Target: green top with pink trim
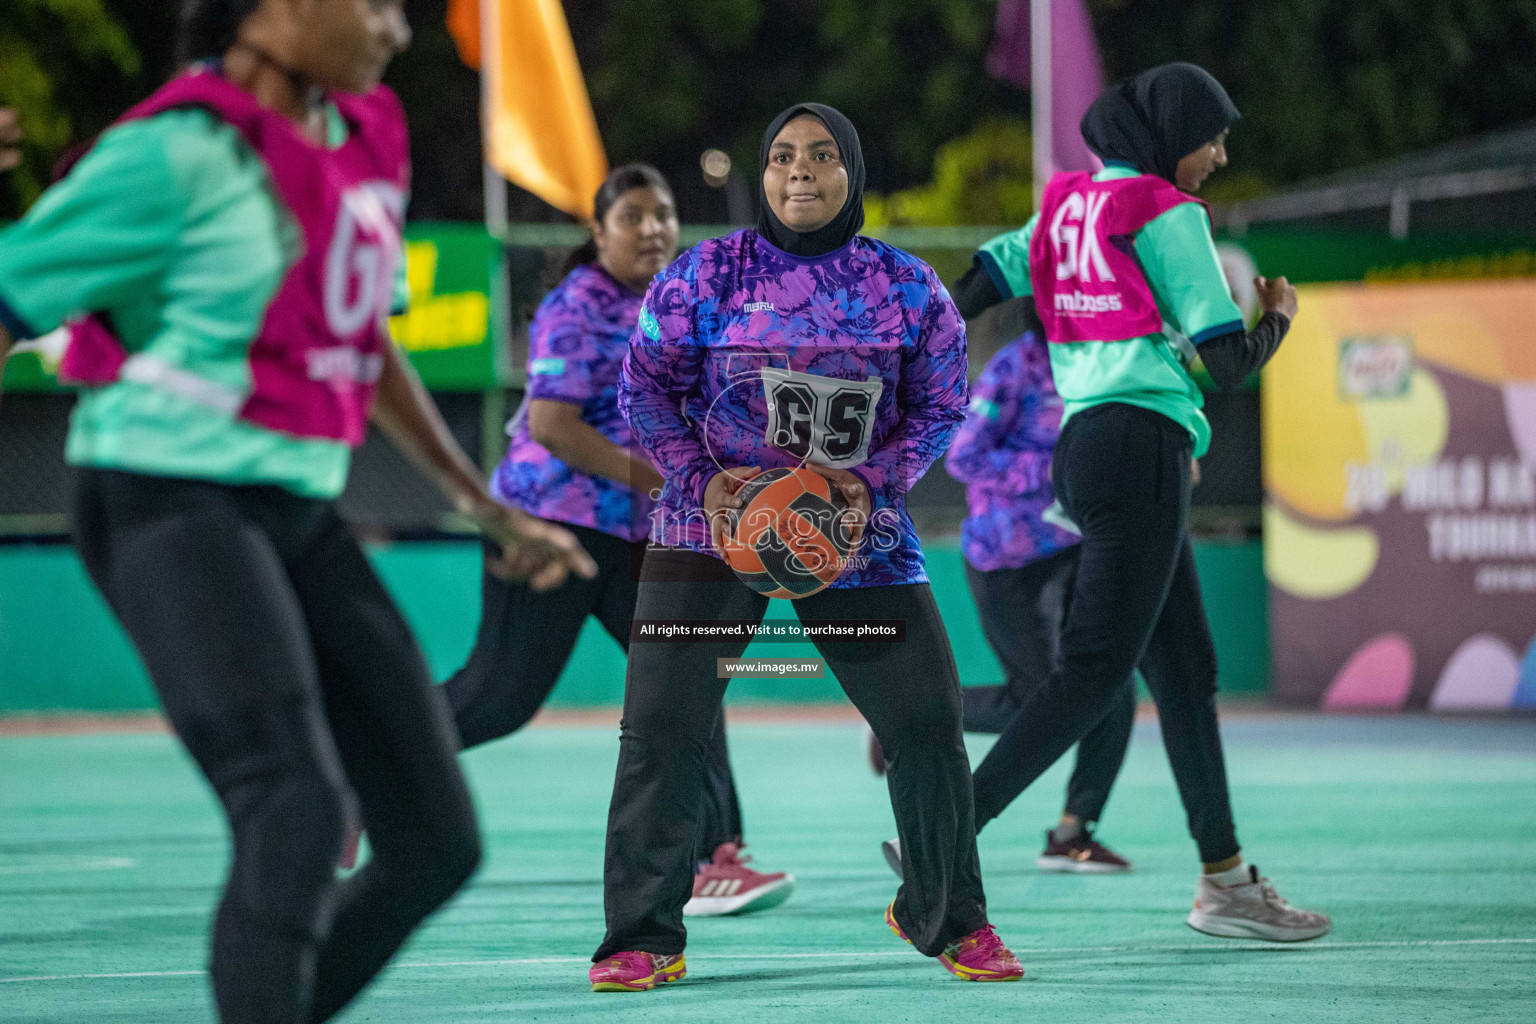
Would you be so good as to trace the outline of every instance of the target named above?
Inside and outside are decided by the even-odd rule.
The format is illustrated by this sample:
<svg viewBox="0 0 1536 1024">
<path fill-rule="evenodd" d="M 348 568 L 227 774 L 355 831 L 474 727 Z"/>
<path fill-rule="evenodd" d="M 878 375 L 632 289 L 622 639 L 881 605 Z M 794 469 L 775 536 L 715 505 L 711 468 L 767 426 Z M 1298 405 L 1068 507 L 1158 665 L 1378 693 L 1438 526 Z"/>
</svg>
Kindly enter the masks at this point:
<svg viewBox="0 0 1536 1024">
<path fill-rule="evenodd" d="M 1174 206 L 1147 222 L 1132 240 L 1132 249 L 1163 319 L 1162 330 L 1124 340 L 1097 340 L 1050 344 L 1053 382 L 1064 403 L 1063 427 L 1074 414 L 1110 401 L 1146 408 L 1173 419 L 1192 435 L 1196 458 L 1204 455 L 1210 446 L 1210 427 L 1203 411 L 1203 395 L 1186 367 L 1200 342 L 1243 327 L 1242 315 L 1231 297 L 1216 251 L 1207 212 L 1197 201 Z M 994 238 L 980 247 L 980 262 L 1004 298 L 1032 295 L 1029 261 L 1030 244 L 1038 219 L 1033 217 L 1023 228 Z M 1137 177 L 1135 169 L 1113 163 L 1094 177 L 1100 181 Z"/>
<path fill-rule="evenodd" d="M 127 352 L 154 356 L 153 365 L 175 367 L 176 383 L 130 378 L 82 391 L 72 417 L 65 458 L 73 465 L 246 484 L 271 484 L 308 497 L 333 498 L 345 487 L 351 451 L 344 441 L 294 436 L 241 419 L 232 408 L 252 387 L 249 353 L 274 296 L 303 247 L 297 226 L 275 194 L 266 167 L 233 127 L 203 109 L 174 109 L 111 128 L 60 184 L 49 190 L 17 224 L 0 234 L 0 319 L 16 338 L 37 337 L 86 312 L 104 311 Z M 336 148 L 346 141 L 347 125 L 332 108 L 329 143 Z M 396 304 L 402 297 L 404 273 L 397 275 Z"/>
</svg>

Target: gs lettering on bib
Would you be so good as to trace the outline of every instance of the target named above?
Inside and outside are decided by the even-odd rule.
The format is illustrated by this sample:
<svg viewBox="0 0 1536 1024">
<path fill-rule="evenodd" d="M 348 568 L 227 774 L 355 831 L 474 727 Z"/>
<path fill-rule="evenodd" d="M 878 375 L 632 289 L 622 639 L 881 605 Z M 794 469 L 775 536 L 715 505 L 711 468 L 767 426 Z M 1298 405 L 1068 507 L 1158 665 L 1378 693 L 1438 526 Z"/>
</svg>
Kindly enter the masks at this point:
<svg viewBox="0 0 1536 1024">
<path fill-rule="evenodd" d="M 1119 341 L 1154 333 L 1162 328 L 1163 318 L 1132 247 L 1135 235 L 1151 220 L 1184 202 L 1199 202 L 1160 178 L 1149 175 L 1095 182 L 1086 171 L 1055 175 L 1046 188 L 1037 225 L 1030 241 L 1029 260 L 1030 279 L 1047 339 L 1052 342 Z"/>
<path fill-rule="evenodd" d="M 352 335 L 389 314 L 396 268 L 400 255 L 399 226 L 404 210 L 404 195 L 399 189 L 375 181 L 343 192 L 325 263 L 323 304 L 328 325 L 336 336 Z"/>
<path fill-rule="evenodd" d="M 865 463 L 875 421 L 875 413 L 883 387 L 882 379 L 846 380 L 779 368 L 764 368 L 761 373 L 768 414 L 765 442 L 804 461 L 813 461 L 834 468 L 848 468 Z"/>
</svg>

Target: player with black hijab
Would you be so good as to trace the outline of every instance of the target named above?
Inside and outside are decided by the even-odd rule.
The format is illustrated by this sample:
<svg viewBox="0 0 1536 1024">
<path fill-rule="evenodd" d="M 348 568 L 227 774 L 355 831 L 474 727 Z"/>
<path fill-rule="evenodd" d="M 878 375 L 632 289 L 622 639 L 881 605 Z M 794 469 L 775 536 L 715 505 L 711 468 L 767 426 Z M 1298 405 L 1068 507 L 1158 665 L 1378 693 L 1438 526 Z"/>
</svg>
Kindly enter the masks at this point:
<svg viewBox="0 0 1536 1024">
<path fill-rule="evenodd" d="M 1092 105 L 1081 123 L 1085 141 L 1106 164 L 1101 172 L 1057 175 L 1047 187 L 1040 211 L 1025 227 L 984 244 L 960 288 L 962 312 L 971 317 L 1004 298 L 1030 297 L 1049 344 L 1055 386 L 1064 401 L 1063 431 L 1054 453 L 1052 477 L 1060 503 L 1084 535 L 1057 666 L 1029 698 L 974 773 L 978 828 L 992 819 L 1102 719 L 1132 671 L 1139 667 L 1158 707 L 1164 743 L 1204 868 L 1188 923 L 1199 931 L 1230 937 L 1301 941 L 1328 933 L 1328 917 L 1291 908 L 1238 852 L 1217 719 L 1215 653 L 1198 583 L 1189 532 L 1191 460 L 1206 454 L 1211 434 L 1188 363 L 1197 352 L 1219 387 L 1233 388 L 1274 354 L 1298 309 L 1294 289 L 1282 278 L 1255 281 L 1265 314 L 1250 332 L 1230 296 L 1204 207 L 1191 194 L 1226 161 L 1225 138 L 1239 113 L 1218 81 L 1197 66 L 1175 62 L 1115 84 Z"/>
<path fill-rule="evenodd" d="M 906 641 L 867 643 L 818 637 L 817 649 L 882 742 L 898 832 L 910 855 L 905 880 L 886 912 L 887 926 L 964 980 L 1017 981 L 1023 971 L 988 923 L 973 831 L 969 771 L 961 730 L 958 677 L 905 501 L 906 493 L 948 445 L 967 404 L 964 325 L 934 271 L 911 255 L 857 233 L 862 223 L 863 162 L 854 125 L 831 107 L 804 103 L 779 114 L 764 136 L 760 225 L 694 246 L 658 276 L 647 293 L 621 378 L 620 404 L 637 442 L 665 479 L 640 577 L 636 620 L 762 620 L 768 599 L 742 582 L 718 554 L 728 513 L 742 504 L 737 492 L 758 470 L 802 466 L 829 478 L 865 526 L 842 573 L 828 588 L 795 601 L 803 620 L 904 620 Z M 727 686 L 716 666 L 741 656 L 749 640 L 735 638 L 631 645 L 619 759 L 610 811 L 604 877 L 607 932 L 589 975 L 595 991 L 640 991 L 684 974 L 682 910 L 690 889 L 705 747 Z"/>
</svg>

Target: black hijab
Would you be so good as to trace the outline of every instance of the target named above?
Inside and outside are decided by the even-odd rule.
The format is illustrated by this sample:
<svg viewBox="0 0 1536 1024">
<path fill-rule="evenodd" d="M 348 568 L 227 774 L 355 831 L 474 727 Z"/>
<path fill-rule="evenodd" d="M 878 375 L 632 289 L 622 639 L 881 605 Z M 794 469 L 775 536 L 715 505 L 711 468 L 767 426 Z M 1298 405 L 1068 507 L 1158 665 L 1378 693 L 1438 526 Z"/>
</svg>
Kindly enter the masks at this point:
<svg viewBox="0 0 1536 1024">
<path fill-rule="evenodd" d="M 1090 107 L 1081 121 L 1081 133 L 1090 150 L 1104 160 L 1128 163 L 1140 171 L 1174 182 L 1179 161 L 1219 135 L 1241 116 L 1222 85 L 1205 70 L 1191 63 L 1176 62 L 1159 66 L 1110 86 Z"/>
<path fill-rule="evenodd" d="M 763 137 L 760 150 L 760 165 L 766 170 L 771 145 L 782 129 L 794 118 L 807 114 L 821 121 L 836 142 L 848 179 L 848 194 L 843 206 L 831 222 L 814 232 L 799 233 L 784 225 L 771 210 L 760 174 L 758 232 L 780 250 L 800 257 L 817 257 L 842 247 L 852 240 L 864 223 L 863 196 L 865 181 L 865 170 L 858 134 L 852 123 L 840 112 L 824 104 L 804 103 L 790 107 L 772 121 Z"/>
</svg>

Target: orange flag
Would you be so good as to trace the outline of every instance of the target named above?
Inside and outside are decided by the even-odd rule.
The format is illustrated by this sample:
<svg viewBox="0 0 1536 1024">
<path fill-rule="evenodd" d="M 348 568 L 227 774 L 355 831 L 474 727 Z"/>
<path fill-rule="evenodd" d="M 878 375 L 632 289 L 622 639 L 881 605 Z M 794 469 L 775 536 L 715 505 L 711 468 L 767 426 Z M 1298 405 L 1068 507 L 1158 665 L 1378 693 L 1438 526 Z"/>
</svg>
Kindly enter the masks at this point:
<svg viewBox="0 0 1536 1024">
<path fill-rule="evenodd" d="M 446 18 L 446 23 L 463 63 L 477 71 L 481 64 L 481 20 L 479 0 L 449 0 Z"/>
<path fill-rule="evenodd" d="M 591 217 L 594 194 L 608 173 L 607 161 L 562 6 L 557 0 L 451 0 L 446 21 L 465 64 L 480 68 L 484 79 L 484 108 L 482 112 L 486 160 L 498 173 L 558 208 L 580 217 Z"/>
</svg>

